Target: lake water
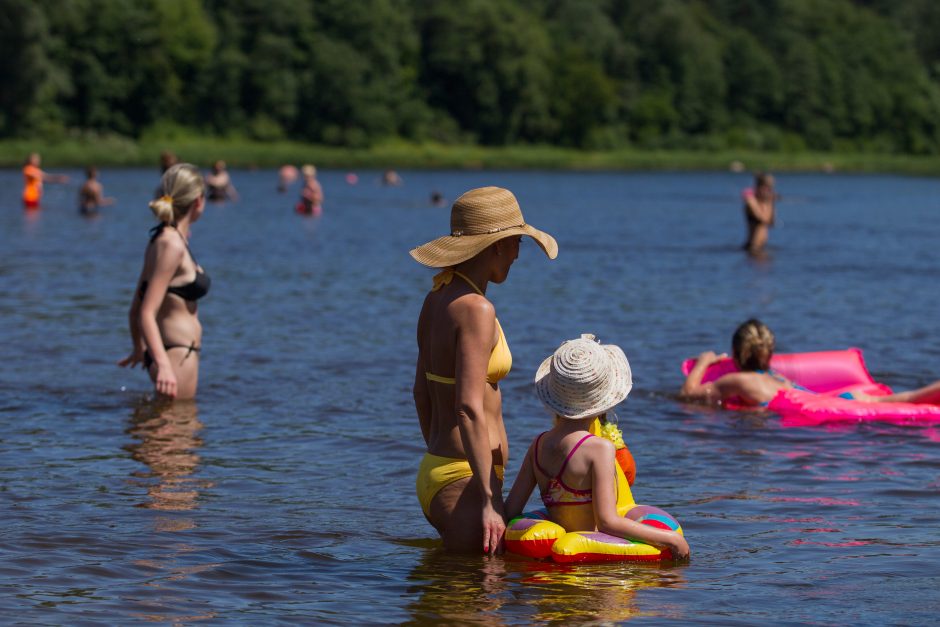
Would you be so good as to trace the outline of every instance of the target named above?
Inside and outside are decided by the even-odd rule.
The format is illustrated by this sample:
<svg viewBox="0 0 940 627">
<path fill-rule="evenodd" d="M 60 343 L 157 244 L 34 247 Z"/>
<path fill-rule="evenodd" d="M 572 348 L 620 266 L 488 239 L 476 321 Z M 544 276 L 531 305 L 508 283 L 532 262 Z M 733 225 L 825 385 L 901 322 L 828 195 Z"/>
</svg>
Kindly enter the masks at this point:
<svg viewBox="0 0 940 627">
<path fill-rule="evenodd" d="M 20 208 L 20 173 L 0 171 L 0 513 L 0 621 L 46 624 L 280 624 L 396 623 L 565 624 L 577 623 L 882 625 L 936 623 L 940 607 L 940 427 L 873 424 L 786 429 L 776 416 L 688 407 L 675 401 L 681 360 L 707 349 L 727 350 L 732 330 L 745 318 L 758 315 L 776 331 L 780 352 L 860 347 L 875 377 L 901 390 L 940 378 L 940 344 L 937 340 L 940 180 L 888 176 L 780 175 L 779 218 L 766 259 L 749 259 L 738 249 L 745 236 L 739 194 L 750 182 L 746 175 L 707 173 L 403 172 L 403 187 L 381 187 L 378 172 L 359 172 L 359 184 L 347 185 L 343 172 L 322 172 L 326 212 L 317 220 L 292 213 L 298 190 L 279 196 L 272 171 L 233 171 L 240 202 L 209 207 L 192 235 L 191 249 L 213 277 L 212 293 L 199 304 L 205 335 L 197 402 L 163 406 L 151 400 L 147 376 L 114 365 L 129 350 L 126 315 L 153 217 L 145 205 L 158 181 L 153 170 L 103 170 L 100 180 L 118 202 L 92 221 L 76 213 L 77 169 L 70 185 L 48 186 L 42 211 L 26 215 Z M 416 316 L 433 274 L 410 259 L 408 249 L 447 232 L 449 210 L 428 205 L 433 188 L 451 200 L 464 190 L 492 183 L 515 191 L 528 221 L 556 236 L 561 254 L 551 263 L 528 241 L 507 282 L 488 290 L 513 351 L 514 367 L 502 386 L 511 451 L 506 477 L 512 481 L 529 440 L 549 424 L 530 387 L 536 367 L 561 341 L 587 331 L 623 347 L 632 363 L 636 388 L 617 413 L 638 467 L 636 500 L 663 507 L 681 520 L 693 552 L 688 565 L 567 566 L 443 553 L 414 496 L 414 479 L 423 448 L 411 397 Z"/>
</svg>

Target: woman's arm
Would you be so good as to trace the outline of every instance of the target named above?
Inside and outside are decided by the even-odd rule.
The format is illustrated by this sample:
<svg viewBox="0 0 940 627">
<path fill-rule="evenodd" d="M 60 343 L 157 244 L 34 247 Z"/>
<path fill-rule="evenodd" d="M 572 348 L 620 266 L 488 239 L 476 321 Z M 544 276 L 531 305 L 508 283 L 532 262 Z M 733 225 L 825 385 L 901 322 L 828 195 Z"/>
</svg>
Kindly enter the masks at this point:
<svg viewBox="0 0 940 627">
<path fill-rule="evenodd" d="M 69 179 L 68 175 L 61 174 L 57 174 L 49 173 L 44 171 L 40 171 L 42 180 L 45 183 L 57 184 L 62 183 L 68 183 Z"/>
<path fill-rule="evenodd" d="M 722 398 L 720 391 L 714 383 L 702 383 L 702 379 L 709 366 L 721 359 L 726 358 L 727 354 L 717 355 L 712 351 L 707 351 L 700 354 L 679 393 L 680 397 L 684 400 L 711 403 L 718 403 Z"/>
<path fill-rule="evenodd" d="M 420 427 L 426 445 L 429 445 L 431 416 L 432 412 L 430 395 L 425 374 L 426 369 L 423 364 L 420 354 L 417 362 L 413 390 L 413 394 Z"/>
<path fill-rule="evenodd" d="M 503 502 L 500 482 L 493 467 L 493 455 L 490 441 L 488 420 L 484 408 L 484 396 L 486 383 L 486 371 L 496 332 L 495 311 L 489 302 L 481 297 L 472 304 L 461 308 L 457 316 L 458 326 L 455 373 L 455 408 L 462 443 L 474 476 L 472 481 L 476 483 L 483 501 L 482 519 L 484 552 L 495 553 L 501 551 L 505 524 L 503 517 Z"/>
<path fill-rule="evenodd" d="M 418 352 L 413 390 L 413 396 L 421 430 L 426 445 L 430 445 L 430 429 L 432 410 L 430 391 L 427 380 L 426 373 L 429 369 L 425 363 L 421 342 L 421 334 L 427 323 L 426 319 L 428 306 L 426 300 L 420 312 L 417 327 L 417 338 Z"/>
<path fill-rule="evenodd" d="M 615 453 L 613 444 L 599 438 L 595 438 L 590 441 L 591 446 L 589 450 L 591 464 L 594 511 L 598 530 L 604 533 L 668 549 L 675 559 L 686 559 L 689 555 L 689 546 L 685 539 L 677 532 L 655 528 L 620 516 L 616 510 L 616 498 Z"/>
<path fill-rule="evenodd" d="M 140 329 L 157 369 L 155 385 L 157 392 L 175 398 L 177 391 L 177 382 L 162 340 L 156 318 L 158 312 L 166 296 L 168 285 L 181 264 L 184 253 L 184 247 L 181 241 L 176 239 L 170 240 L 160 237 L 154 242 L 155 252 L 154 270 L 151 276 L 139 310 Z"/>
<path fill-rule="evenodd" d="M 755 219 L 762 224 L 768 225 L 772 225 L 774 220 L 774 207 L 772 203 L 766 208 L 754 193 L 744 195 L 745 203 L 749 214 Z"/>
<path fill-rule="evenodd" d="M 519 472 L 515 480 L 505 504 L 505 510 L 506 520 L 509 521 L 521 514 L 527 503 L 532 492 L 536 486 L 537 482 L 534 474 L 532 458 L 533 453 L 532 448 L 535 444 L 533 442 L 526 454 Z"/>
<path fill-rule="evenodd" d="M 142 361 L 145 348 L 140 327 L 140 317 L 141 289 L 144 279 L 144 275 L 146 268 L 146 252 L 144 262 L 133 293 L 132 302 L 128 314 L 128 318 L 129 330 L 132 342 L 132 349 L 129 355 L 118 362 L 118 365 L 125 367 L 133 367 Z"/>
</svg>

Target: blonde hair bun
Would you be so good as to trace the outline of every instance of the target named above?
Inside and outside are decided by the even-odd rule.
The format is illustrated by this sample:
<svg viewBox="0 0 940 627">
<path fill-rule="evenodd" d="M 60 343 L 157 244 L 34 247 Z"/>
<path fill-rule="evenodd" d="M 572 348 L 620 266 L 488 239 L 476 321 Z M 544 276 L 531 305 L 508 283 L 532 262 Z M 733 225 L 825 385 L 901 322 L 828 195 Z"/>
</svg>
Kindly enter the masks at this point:
<svg viewBox="0 0 940 627">
<path fill-rule="evenodd" d="M 166 224 L 171 224 L 187 213 L 197 200 L 204 194 L 205 188 L 204 180 L 198 169 L 194 165 L 186 163 L 177 163 L 166 170 L 161 179 L 161 188 L 162 196 L 148 203 L 151 209 L 159 220 Z"/>
<path fill-rule="evenodd" d="M 172 223 L 174 218 L 173 201 L 172 197 L 165 195 L 150 202 L 149 206 L 158 220 L 166 224 Z"/>
</svg>

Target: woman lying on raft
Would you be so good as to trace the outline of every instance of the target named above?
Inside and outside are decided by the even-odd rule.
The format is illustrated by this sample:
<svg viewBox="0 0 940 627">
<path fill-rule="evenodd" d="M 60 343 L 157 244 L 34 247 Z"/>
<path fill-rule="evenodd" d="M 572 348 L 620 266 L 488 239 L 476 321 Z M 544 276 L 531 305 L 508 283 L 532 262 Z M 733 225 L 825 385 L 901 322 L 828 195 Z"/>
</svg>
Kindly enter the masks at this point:
<svg viewBox="0 0 940 627">
<path fill-rule="evenodd" d="M 599 531 L 606 534 L 668 549 L 676 560 L 689 557 L 689 545 L 680 533 L 644 524 L 618 513 L 618 502 L 624 495 L 629 496 L 629 487 L 616 460 L 614 446 L 609 440 L 591 435 L 589 430 L 592 423 L 625 399 L 632 387 L 631 369 L 623 351 L 615 345 L 602 345 L 590 334 L 567 341 L 542 363 L 536 375 L 536 389 L 541 402 L 556 415 L 554 427 L 538 436 L 530 446 L 506 503 L 507 520 L 511 520 L 521 514 L 534 488 L 538 487 L 550 521 L 569 531 Z"/>
<path fill-rule="evenodd" d="M 727 356 L 708 351 L 701 353 L 680 391 L 680 397 L 687 401 L 716 404 L 733 399 L 738 403 L 756 406 L 767 406 L 781 390 L 790 389 L 809 391 L 770 369 L 770 362 L 775 346 L 775 337 L 771 330 L 759 320 L 750 319 L 739 326 L 732 339 L 732 358 L 739 371 L 726 374 L 711 382 L 701 383 L 706 371 L 711 365 Z M 873 403 L 896 402 L 930 404 L 940 404 L 940 380 L 927 386 L 915 390 L 886 395 L 875 396 L 858 392 L 842 394 L 843 398 Z"/>
</svg>

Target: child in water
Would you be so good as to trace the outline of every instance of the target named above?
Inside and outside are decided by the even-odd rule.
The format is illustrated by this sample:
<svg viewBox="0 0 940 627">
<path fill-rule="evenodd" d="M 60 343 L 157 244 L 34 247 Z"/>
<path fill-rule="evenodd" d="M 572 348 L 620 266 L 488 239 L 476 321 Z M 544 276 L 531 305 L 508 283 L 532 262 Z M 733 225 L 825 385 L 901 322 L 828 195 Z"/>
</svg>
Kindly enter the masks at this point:
<svg viewBox="0 0 940 627">
<path fill-rule="evenodd" d="M 97 168 L 93 166 L 86 167 L 86 180 L 79 191 L 79 212 L 85 216 L 96 216 L 100 207 L 110 205 L 114 203 L 114 198 L 104 196 L 102 184 L 97 179 Z"/>
<path fill-rule="evenodd" d="M 303 166 L 301 170 L 304 181 L 304 186 L 301 193 L 301 198 L 296 207 L 297 213 L 306 215 L 319 216 L 322 212 L 322 208 L 323 194 L 321 185 L 317 179 L 315 166 L 307 164 Z"/>
<path fill-rule="evenodd" d="M 535 380 L 537 394 L 542 402 L 555 416 L 554 428 L 539 435 L 530 446 L 505 505 L 507 521 L 522 513 L 533 489 L 538 487 L 550 520 L 570 531 L 597 530 L 610 535 L 641 542 L 669 550 L 676 559 L 688 559 L 690 550 L 686 540 L 678 533 L 649 526 L 621 516 L 617 513 L 618 487 L 627 481 L 615 457 L 615 447 L 609 440 L 591 435 L 589 429 L 596 418 L 604 416 L 626 398 L 632 386 L 631 369 L 623 351 L 615 345 L 602 345 L 591 335 L 583 335 L 578 339 L 566 341 L 538 369 Z"/>
</svg>

